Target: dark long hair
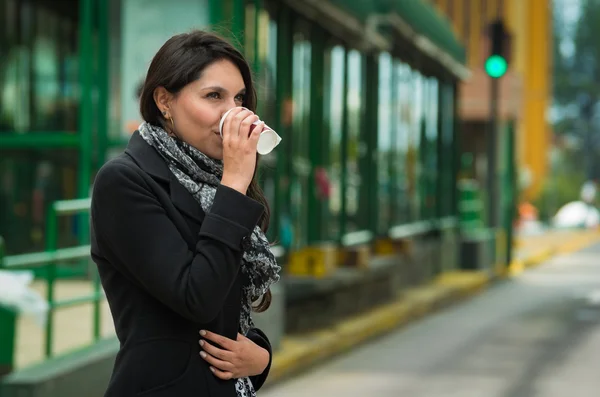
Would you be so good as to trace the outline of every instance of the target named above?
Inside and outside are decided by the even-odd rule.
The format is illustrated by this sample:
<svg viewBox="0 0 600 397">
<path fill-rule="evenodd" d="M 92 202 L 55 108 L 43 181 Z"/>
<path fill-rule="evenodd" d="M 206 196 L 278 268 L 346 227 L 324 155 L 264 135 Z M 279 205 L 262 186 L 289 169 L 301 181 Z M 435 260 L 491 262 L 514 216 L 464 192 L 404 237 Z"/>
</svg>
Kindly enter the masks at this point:
<svg viewBox="0 0 600 397">
<path fill-rule="evenodd" d="M 177 95 L 184 87 L 200 78 L 204 69 L 215 62 L 223 60 L 229 60 L 237 66 L 242 76 L 246 90 L 243 106 L 254 112 L 256 108 L 257 97 L 252 78 L 251 70 L 243 55 L 233 46 L 224 39 L 214 34 L 198 30 L 173 36 L 163 45 L 155 55 L 150 65 L 142 90 L 140 98 L 140 112 L 144 120 L 151 124 L 166 127 L 167 121 L 154 102 L 154 92 L 159 87 L 163 87 L 172 94 Z M 247 191 L 247 196 L 263 204 L 265 210 L 259 222 L 261 228 L 266 234 L 270 220 L 270 208 L 257 180 L 258 163 Z M 269 290 L 262 298 L 261 302 L 253 308 L 256 312 L 261 312 L 267 310 L 271 302 L 271 291 Z"/>
</svg>

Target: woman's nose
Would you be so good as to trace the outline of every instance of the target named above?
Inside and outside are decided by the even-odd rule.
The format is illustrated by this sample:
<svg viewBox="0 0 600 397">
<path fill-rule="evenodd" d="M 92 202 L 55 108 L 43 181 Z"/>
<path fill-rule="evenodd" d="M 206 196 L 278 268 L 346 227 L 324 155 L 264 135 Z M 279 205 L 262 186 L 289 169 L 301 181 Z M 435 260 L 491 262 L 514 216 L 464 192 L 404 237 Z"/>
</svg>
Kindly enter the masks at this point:
<svg viewBox="0 0 600 397">
<path fill-rule="evenodd" d="M 232 108 L 237 107 L 238 107 L 238 105 L 235 100 L 235 98 L 231 98 L 230 100 L 226 102 L 226 111 Z"/>
</svg>

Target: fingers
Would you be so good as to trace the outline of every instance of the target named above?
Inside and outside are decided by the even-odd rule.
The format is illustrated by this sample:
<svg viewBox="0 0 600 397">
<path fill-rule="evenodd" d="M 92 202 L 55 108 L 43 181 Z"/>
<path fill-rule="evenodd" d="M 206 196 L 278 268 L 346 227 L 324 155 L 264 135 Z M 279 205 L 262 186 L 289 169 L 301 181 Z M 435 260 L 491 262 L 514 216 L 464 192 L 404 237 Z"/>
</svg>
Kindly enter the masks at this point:
<svg viewBox="0 0 600 397">
<path fill-rule="evenodd" d="M 234 369 L 234 365 L 231 363 L 226 361 L 220 360 L 207 353 L 203 351 L 200 354 L 202 358 L 215 368 L 223 371 L 232 372 Z"/>
<path fill-rule="evenodd" d="M 240 122 L 238 134 L 240 138 L 248 138 L 250 134 L 250 128 L 253 123 L 259 120 L 258 116 L 252 113 L 250 114 L 245 116 Z"/>
<path fill-rule="evenodd" d="M 210 369 L 213 373 L 213 374 L 219 378 L 224 380 L 228 380 L 233 379 L 234 376 L 233 373 L 225 371 L 222 371 L 217 368 L 215 368 L 211 366 Z"/>
<path fill-rule="evenodd" d="M 203 350 L 212 356 L 222 360 L 229 361 L 231 361 L 232 354 L 231 352 L 226 350 L 220 349 L 202 340 L 199 342 Z"/>
<path fill-rule="evenodd" d="M 242 112 L 248 112 L 248 110 L 243 108 L 235 108 L 230 111 L 225 120 L 223 124 L 222 131 L 223 139 L 230 137 L 232 134 L 237 135 L 239 128 L 232 131 L 232 126 L 234 122 L 234 118 Z"/>
<path fill-rule="evenodd" d="M 241 137 L 247 137 L 251 125 L 259 119 L 252 111 L 244 108 L 234 108 L 226 118 L 223 127 L 223 139 Z"/>
<path fill-rule="evenodd" d="M 265 123 L 261 121 L 256 126 L 252 132 L 249 137 L 249 141 L 251 142 L 251 145 L 254 149 L 258 143 L 258 138 L 259 140 L 260 135 L 264 129 L 265 125 Z"/>
<path fill-rule="evenodd" d="M 201 331 L 200 330 L 200 334 L 203 338 L 211 341 L 214 342 L 223 348 L 223 349 L 231 351 L 234 343 L 234 341 L 230 339 L 215 333 L 208 331 L 203 331 L 205 330 Z"/>
</svg>

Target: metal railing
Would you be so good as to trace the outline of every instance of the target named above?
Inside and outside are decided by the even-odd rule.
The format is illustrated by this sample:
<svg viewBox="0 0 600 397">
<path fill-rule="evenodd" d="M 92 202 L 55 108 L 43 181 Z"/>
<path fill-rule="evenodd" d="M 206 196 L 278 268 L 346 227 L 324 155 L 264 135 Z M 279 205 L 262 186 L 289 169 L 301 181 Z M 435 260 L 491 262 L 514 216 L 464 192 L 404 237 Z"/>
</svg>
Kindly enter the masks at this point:
<svg viewBox="0 0 600 397">
<path fill-rule="evenodd" d="M 57 272 L 58 265 L 77 260 L 89 259 L 90 253 L 90 244 L 66 248 L 58 248 L 58 220 L 59 216 L 89 214 L 91 199 L 70 200 L 56 201 L 50 206 L 47 214 L 46 233 L 46 250 L 42 252 L 0 257 L 0 269 L 9 270 L 21 270 L 44 269 L 42 278 L 46 283 L 46 297 L 49 307 L 48 315 L 44 334 L 45 342 L 44 349 L 46 358 L 50 358 L 54 355 L 53 346 L 54 324 L 55 312 L 60 309 L 92 303 L 93 307 L 93 341 L 96 342 L 100 339 L 101 303 L 104 297 L 97 272 L 93 272 L 93 293 L 90 295 L 61 300 L 57 300 L 55 294 L 56 290 Z M 87 225 L 88 221 L 79 223 Z"/>
</svg>

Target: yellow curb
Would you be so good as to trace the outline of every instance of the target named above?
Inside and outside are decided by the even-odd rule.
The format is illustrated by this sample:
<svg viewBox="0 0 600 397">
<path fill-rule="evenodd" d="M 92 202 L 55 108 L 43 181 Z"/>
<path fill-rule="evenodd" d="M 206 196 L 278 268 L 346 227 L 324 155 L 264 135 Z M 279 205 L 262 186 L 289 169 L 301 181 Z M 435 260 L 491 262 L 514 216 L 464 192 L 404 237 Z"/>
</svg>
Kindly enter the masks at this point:
<svg viewBox="0 0 600 397">
<path fill-rule="evenodd" d="M 508 273 L 509 277 L 513 277 L 517 276 L 525 271 L 525 269 L 535 267 L 540 265 L 549 259 L 555 256 L 569 254 L 583 249 L 600 241 L 600 235 L 597 231 L 590 233 L 584 233 L 575 235 L 565 241 L 561 244 L 557 244 L 554 248 L 543 249 L 523 259 L 513 261 L 508 268 Z"/>
<path fill-rule="evenodd" d="M 551 249 L 543 249 L 538 251 L 534 254 L 523 260 L 523 264 L 525 268 L 535 267 L 541 264 L 550 258 L 555 250 Z"/>
<path fill-rule="evenodd" d="M 508 270 L 508 276 L 516 276 L 524 272 L 525 268 L 524 262 L 521 260 L 515 260 L 509 265 Z"/>
<path fill-rule="evenodd" d="M 489 279 L 484 273 L 457 272 L 443 275 L 432 284 L 408 291 L 394 302 L 388 304 L 364 314 L 355 316 L 327 329 L 298 337 L 287 337 L 283 339 L 281 351 L 275 353 L 267 384 L 271 384 L 323 360 L 351 349 L 357 345 L 381 335 L 424 315 L 432 312 L 441 304 L 447 304 L 459 301 L 466 297 L 476 294 L 488 285 Z"/>
</svg>

